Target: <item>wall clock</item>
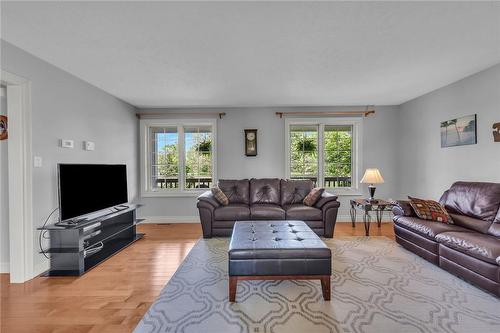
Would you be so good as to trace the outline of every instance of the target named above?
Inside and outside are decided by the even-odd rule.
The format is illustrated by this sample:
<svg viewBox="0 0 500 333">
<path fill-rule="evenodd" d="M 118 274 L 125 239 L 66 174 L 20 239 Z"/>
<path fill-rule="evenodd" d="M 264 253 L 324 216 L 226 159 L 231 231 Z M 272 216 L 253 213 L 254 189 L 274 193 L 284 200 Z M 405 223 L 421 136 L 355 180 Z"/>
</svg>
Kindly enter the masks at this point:
<svg viewBox="0 0 500 333">
<path fill-rule="evenodd" d="M 500 122 L 498 123 L 493 124 L 493 132 L 494 142 L 500 142 Z"/>
<path fill-rule="evenodd" d="M 244 130 L 245 134 L 245 155 L 248 156 L 257 156 L 257 129 L 246 129 Z"/>
</svg>

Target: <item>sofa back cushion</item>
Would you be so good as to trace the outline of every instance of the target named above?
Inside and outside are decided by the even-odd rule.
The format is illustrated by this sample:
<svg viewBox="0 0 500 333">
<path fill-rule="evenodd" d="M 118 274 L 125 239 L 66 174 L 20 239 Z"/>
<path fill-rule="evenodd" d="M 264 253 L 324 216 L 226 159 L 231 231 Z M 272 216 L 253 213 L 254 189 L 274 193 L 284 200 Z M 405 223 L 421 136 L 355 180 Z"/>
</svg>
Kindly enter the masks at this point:
<svg viewBox="0 0 500 333">
<path fill-rule="evenodd" d="M 313 182 L 309 180 L 290 180 L 281 180 L 281 205 L 283 206 L 289 204 L 294 204 L 298 203 L 302 204 L 304 199 L 314 186 Z"/>
<path fill-rule="evenodd" d="M 491 223 L 486 221 L 474 218 L 469 216 L 456 214 L 450 214 L 451 217 L 455 225 L 461 226 L 465 228 L 469 229 L 482 233 L 487 233 L 490 227 Z"/>
<path fill-rule="evenodd" d="M 229 204 L 249 204 L 249 179 L 244 179 L 242 180 L 219 180 L 218 186 L 226 196 L 229 200 Z"/>
<path fill-rule="evenodd" d="M 491 223 L 496 219 L 500 204 L 500 184 L 496 183 L 474 182 L 457 182 L 452 185 L 450 189 L 446 191 L 440 199 L 440 203 L 443 204 L 448 212 L 454 214 L 464 215 Z"/>
<path fill-rule="evenodd" d="M 250 180 L 250 204 L 280 204 L 280 179 L 276 178 L 270 178 L 256 179 L 254 178 Z"/>
</svg>

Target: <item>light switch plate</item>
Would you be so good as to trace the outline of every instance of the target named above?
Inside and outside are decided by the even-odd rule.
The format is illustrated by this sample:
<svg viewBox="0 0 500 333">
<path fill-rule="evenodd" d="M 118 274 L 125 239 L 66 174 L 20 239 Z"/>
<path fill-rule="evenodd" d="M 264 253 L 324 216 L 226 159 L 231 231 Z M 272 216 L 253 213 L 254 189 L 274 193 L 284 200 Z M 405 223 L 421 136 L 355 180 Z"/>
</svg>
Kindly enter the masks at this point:
<svg viewBox="0 0 500 333">
<path fill-rule="evenodd" d="M 94 151 L 95 149 L 95 143 L 91 141 L 84 141 L 84 149 L 88 151 Z"/>
<path fill-rule="evenodd" d="M 42 157 L 38 156 L 34 156 L 34 167 L 39 168 L 41 168 L 43 165 Z"/>
<path fill-rule="evenodd" d="M 61 147 L 64 148 L 74 148 L 74 141 L 72 140 L 65 139 L 61 139 Z"/>
</svg>

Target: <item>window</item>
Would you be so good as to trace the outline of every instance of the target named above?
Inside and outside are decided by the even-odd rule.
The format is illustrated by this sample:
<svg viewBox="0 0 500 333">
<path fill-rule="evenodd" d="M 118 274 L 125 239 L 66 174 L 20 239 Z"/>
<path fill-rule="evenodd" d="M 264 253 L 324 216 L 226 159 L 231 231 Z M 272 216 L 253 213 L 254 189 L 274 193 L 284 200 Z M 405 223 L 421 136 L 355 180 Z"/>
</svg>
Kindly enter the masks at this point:
<svg viewBox="0 0 500 333">
<path fill-rule="evenodd" d="M 324 176 L 324 188 L 330 188 L 339 187 L 346 188 L 350 188 L 353 182 L 352 175 L 352 168 L 353 170 L 352 159 L 353 147 L 352 143 L 353 125 L 325 125 L 324 128 L 323 164 Z"/>
<path fill-rule="evenodd" d="M 170 121 L 154 119 L 141 120 L 141 155 L 144 159 L 141 163 L 141 195 L 146 196 L 185 195 L 195 195 L 203 189 L 212 187 L 215 177 L 215 131 L 216 125 L 215 120 L 194 121 L 190 120 L 174 120 Z"/>
<path fill-rule="evenodd" d="M 290 130 L 290 178 L 295 179 L 310 179 L 316 182 L 318 177 L 318 126 L 312 125 L 291 125 Z"/>
<path fill-rule="evenodd" d="M 310 179 L 318 186 L 332 189 L 335 188 L 338 194 L 360 194 L 358 175 L 360 171 L 360 137 L 362 124 L 360 119 L 286 119 L 287 136 L 287 176 L 291 179 Z"/>
<path fill-rule="evenodd" d="M 185 147 L 185 189 L 210 188 L 212 183 L 212 128 L 209 126 L 201 126 L 197 127 L 184 127 Z"/>
</svg>

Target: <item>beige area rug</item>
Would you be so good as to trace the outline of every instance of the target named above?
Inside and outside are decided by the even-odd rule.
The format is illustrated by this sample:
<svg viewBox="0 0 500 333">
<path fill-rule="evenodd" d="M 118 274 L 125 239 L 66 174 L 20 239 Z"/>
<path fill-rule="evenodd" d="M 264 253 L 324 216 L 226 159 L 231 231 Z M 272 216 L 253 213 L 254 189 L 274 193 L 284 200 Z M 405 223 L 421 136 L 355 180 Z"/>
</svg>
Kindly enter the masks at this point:
<svg viewBox="0 0 500 333">
<path fill-rule="evenodd" d="M 323 300 L 319 281 L 244 281 L 238 283 L 237 303 L 228 303 L 227 254 L 229 239 L 202 239 L 195 246 L 138 325 L 134 333 L 156 332 L 223 333 L 229 332 L 256 333 L 288 333 L 303 332 L 312 333 L 335 332 L 464 332 L 478 333 L 500 332 L 500 299 L 477 288 L 448 273 L 405 250 L 392 240 L 384 237 L 344 237 L 324 240 L 333 252 L 332 298 L 329 303 Z"/>
</svg>

